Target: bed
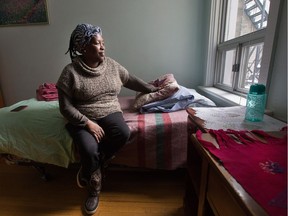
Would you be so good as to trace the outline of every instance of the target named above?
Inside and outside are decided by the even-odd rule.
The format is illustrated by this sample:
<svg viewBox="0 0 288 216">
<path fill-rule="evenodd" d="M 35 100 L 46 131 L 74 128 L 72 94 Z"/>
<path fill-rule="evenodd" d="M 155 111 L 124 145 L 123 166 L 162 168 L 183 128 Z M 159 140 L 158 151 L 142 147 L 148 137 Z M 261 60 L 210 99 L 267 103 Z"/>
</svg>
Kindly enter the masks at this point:
<svg viewBox="0 0 288 216">
<path fill-rule="evenodd" d="M 31 98 L 0 109 L 0 156 L 5 163 L 14 164 L 33 163 L 50 164 L 67 168 L 70 164 L 77 163 L 79 161 L 71 138 L 65 128 L 66 121 L 59 112 L 58 100 L 50 101 L 39 101 L 35 98 Z M 185 109 L 172 112 L 139 113 L 132 107 L 135 96 L 118 97 L 121 105 L 125 119 L 131 131 L 131 137 L 127 143 L 117 154 L 111 164 L 139 168 L 158 169 L 173 170 L 184 166 L 186 161 L 187 133 L 187 119 L 188 115 Z M 215 104 L 207 98 L 199 94 L 193 89 L 190 90 L 194 92 L 194 103 L 189 106 L 214 106 Z M 19 111 L 11 111 L 19 107 L 24 107 Z"/>
<path fill-rule="evenodd" d="M 137 167 L 155 169 L 163 169 L 170 170 L 178 168 L 184 165 L 186 161 L 187 127 L 187 112 L 184 110 L 180 110 L 175 112 L 165 113 L 149 113 L 141 114 L 136 112 L 130 107 L 133 102 L 133 97 L 123 97 L 119 99 L 124 113 L 124 117 L 131 131 L 131 136 L 128 142 L 122 150 L 117 155 L 117 156 L 112 163 L 133 167 Z"/>
</svg>

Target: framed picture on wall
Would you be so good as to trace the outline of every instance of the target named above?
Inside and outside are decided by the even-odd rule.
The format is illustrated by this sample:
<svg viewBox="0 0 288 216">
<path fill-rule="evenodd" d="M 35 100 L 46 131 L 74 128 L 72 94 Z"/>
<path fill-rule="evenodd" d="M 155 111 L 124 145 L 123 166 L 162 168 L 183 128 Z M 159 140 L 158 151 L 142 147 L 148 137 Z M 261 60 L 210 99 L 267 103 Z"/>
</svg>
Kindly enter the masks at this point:
<svg viewBox="0 0 288 216">
<path fill-rule="evenodd" d="M 0 26 L 22 25 L 43 24 L 49 24 L 47 8 L 47 4 L 46 0 L 0 0 Z"/>
</svg>

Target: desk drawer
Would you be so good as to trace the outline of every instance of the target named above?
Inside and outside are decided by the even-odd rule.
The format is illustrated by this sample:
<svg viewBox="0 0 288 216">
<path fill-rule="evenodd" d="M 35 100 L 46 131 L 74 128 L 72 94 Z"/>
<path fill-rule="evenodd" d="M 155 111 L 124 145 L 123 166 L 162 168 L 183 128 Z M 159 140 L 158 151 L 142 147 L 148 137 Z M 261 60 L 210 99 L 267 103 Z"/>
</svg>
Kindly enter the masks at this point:
<svg viewBox="0 0 288 216">
<path fill-rule="evenodd" d="M 246 210 L 242 208 L 239 203 L 240 202 L 235 199 L 235 195 L 232 194 L 228 188 L 228 184 L 229 183 L 224 180 L 223 176 L 220 176 L 211 166 L 208 174 L 207 193 L 207 198 L 210 205 L 213 210 L 214 214 L 216 215 L 231 216 L 229 215 L 238 216 L 244 216 L 251 215 L 248 213 L 244 211 Z"/>
</svg>

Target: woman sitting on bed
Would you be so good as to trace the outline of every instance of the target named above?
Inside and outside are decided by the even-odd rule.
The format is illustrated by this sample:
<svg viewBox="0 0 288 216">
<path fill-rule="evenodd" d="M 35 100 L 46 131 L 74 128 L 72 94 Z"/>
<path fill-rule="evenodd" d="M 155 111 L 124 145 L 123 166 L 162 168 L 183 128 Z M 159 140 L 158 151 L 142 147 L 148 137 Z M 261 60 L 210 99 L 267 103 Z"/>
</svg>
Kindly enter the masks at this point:
<svg viewBox="0 0 288 216">
<path fill-rule="evenodd" d="M 66 127 L 78 148 L 81 160 L 81 167 L 77 175 L 77 182 L 79 187 L 87 187 L 88 191 L 88 197 L 85 202 L 84 209 L 89 214 L 95 213 L 99 202 L 99 195 L 101 188 L 101 168 L 106 161 L 112 158 L 117 151 L 125 144 L 130 135 L 130 131 L 124 120 L 117 96 L 123 86 L 139 92 L 149 93 L 157 90 L 157 88 L 132 75 L 121 65 L 114 60 L 105 56 L 105 48 L 101 28 L 90 24 L 78 24 L 71 35 L 69 49 L 70 55 L 72 62 L 65 67 L 57 83 L 60 111 L 64 117 L 68 120 Z"/>
</svg>

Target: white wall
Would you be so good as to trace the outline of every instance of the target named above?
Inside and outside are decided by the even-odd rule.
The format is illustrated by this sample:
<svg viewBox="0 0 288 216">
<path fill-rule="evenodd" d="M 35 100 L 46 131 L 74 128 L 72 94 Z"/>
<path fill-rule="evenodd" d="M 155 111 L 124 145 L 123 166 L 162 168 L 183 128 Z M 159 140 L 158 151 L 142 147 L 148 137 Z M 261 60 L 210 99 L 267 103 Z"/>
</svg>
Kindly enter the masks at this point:
<svg viewBox="0 0 288 216">
<path fill-rule="evenodd" d="M 203 48 L 204 38 L 203 20 L 208 15 L 203 12 L 205 1 L 199 0 L 108 0 L 103 1 L 97 0 L 47 0 L 50 24 L 46 25 L 0 27 L 0 84 L 6 105 L 10 105 L 20 100 L 27 99 L 35 96 L 35 91 L 38 85 L 44 82 L 56 82 L 64 66 L 71 61 L 68 55 L 64 54 L 68 48 L 70 34 L 77 24 L 85 22 L 101 26 L 103 31 L 106 47 L 106 54 L 119 62 L 132 73 L 147 81 L 151 80 L 165 73 L 173 73 L 179 84 L 194 88 L 202 83 L 203 77 L 204 53 Z M 125 90 L 120 94 L 125 95 L 135 94 L 131 91 Z"/>
<path fill-rule="evenodd" d="M 267 109 L 272 110 L 275 117 L 287 122 L 287 60 L 288 62 L 287 55 L 287 2 L 288 1 L 284 0 L 284 4 L 282 5 L 281 20 L 278 34 L 278 38 L 276 50 L 274 57 L 274 61 L 271 79 L 271 83 L 269 88 L 269 92 L 267 102 Z"/>
</svg>

